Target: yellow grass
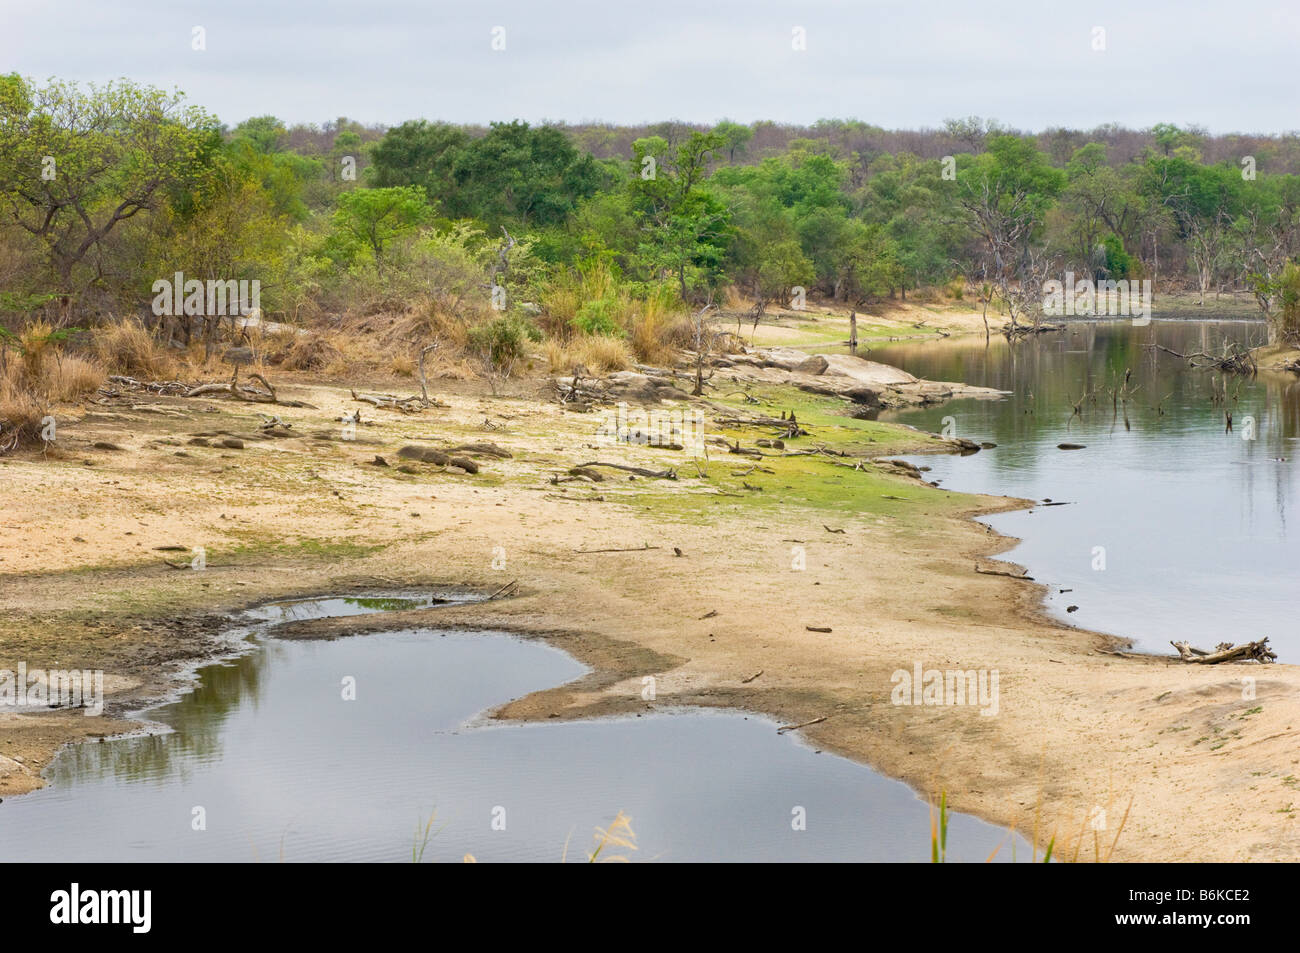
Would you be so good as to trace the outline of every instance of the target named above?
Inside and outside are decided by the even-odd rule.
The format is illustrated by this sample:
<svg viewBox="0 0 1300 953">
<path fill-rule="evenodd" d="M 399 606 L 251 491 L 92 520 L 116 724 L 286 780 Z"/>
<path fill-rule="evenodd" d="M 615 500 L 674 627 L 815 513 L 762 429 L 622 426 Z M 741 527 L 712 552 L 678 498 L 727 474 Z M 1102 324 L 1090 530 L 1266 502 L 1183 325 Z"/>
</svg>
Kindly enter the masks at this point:
<svg viewBox="0 0 1300 953">
<path fill-rule="evenodd" d="M 587 336 L 575 336 L 567 345 L 553 339 L 547 340 L 543 346 L 543 351 L 553 374 L 569 374 L 580 364 L 593 374 L 602 374 L 629 368 L 634 360 L 628 345 L 623 339 L 597 335 Z"/>
<path fill-rule="evenodd" d="M 633 314 L 629 322 L 629 343 L 637 358 L 643 363 L 655 365 L 667 365 L 672 363 L 681 347 L 686 344 L 690 333 L 690 325 L 688 316 L 674 308 L 661 296 L 648 298 Z"/>
<path fill-rule="evenodd" d="M 96 391 L 105 379 L 104 369 L 97 363 L 76 355 L 56 354 L 53 361 L 47 362 L 43 379 L 43 385 L 47 398 L 54 403 L 75 401 Z"/>
<path fill-rule="evenodd" d="M 57 342 L 51 338 L 52 329 L 42 322 L 27 326 L 19 337 L 22 352 L 20 356 L 5 354 L 0 357 L 0 454 L 22 445 L 34 445 L 42 441 L 43 420 L 50 415 L 53 405 L 75 401 L 96 391 L 104 379 L 104 372 L 96 363 L 79 356 L 62 353 Z"/>
<path fill-rule="evenodd" d="M 93 347 L 100 362 L 109 372 L 153 381 L 174 379 L 176 372 L 176 361 L 168 351 L 139 321 L 127 320 L 109 324 L 94 331 Z"/>
<path fill-rule="evenodd" d="M 36 320 L 26 325 L 19 334 L 22 364 L 28 381 L 35 382 L 41 379 L 46 355 L 53 347 L 52 335 L 55 329 L 45 320 Z"/>
<path fill-rule="evenodd" d="M 0 382 L 0 453 L 4 453 L 18 445 L 34 444 L 39 440 L 41 421 L 46 415 L 47 411 L 34 394 L 15 386 L 7 374 Z"/>
</svg>

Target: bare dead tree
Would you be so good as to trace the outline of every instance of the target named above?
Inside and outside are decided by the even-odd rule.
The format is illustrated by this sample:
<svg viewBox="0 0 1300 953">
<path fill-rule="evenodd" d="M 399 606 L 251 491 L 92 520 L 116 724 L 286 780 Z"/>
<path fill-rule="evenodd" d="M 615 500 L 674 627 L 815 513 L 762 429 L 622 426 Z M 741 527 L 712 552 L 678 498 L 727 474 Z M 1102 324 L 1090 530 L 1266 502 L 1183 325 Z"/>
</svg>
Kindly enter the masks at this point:
<svg viewBox="0 0 1300 953">
<path fill-rule="evenodd" d="M 712 301 L 712 292 L 706 303 L 692 318 L 692 341 L 696 356 L 695 383 L 692 396 L 702 396 L 705 379 L 703 373 L 704 364 L 707 357 L 714 347 L 714 333 L 706 317 L 707 313 L 713 308 Z"/>
<path fill-rule="evenodd" d="M 498 360 L 496 346 L 493 342 L 481 355 L 481 362 L 484 376 L 488 381 L 491 393 L 494 398 L 499 397 L 501 387 L 513 374 L 517 359 L 512 355 L 509 360 Z"/>
<path fill-rule="evenodd" d="M 1047 248 L 1034 248 L 1032 236 L 1038 220 L 1028 186 L 1007 176 L 996 175 L 959 179 L 958 205 L 965 213 L 967 225 L 973 229 L 983 247 L 985 260 L 980 271 L 994 286 L 1008 311 L 1010 326 L 1003 331 L 1008 337 L 1041 330 L 1041 318 L 1043 287 L 1052 265 Z M 1033 316 L 1031 328 L 1022 327 L 1021 319 Z"/>
<path fill-rule="evenodd" d="M 425 367 L 426 356 L 437 351 L 440 346 L 440 340 L 435 338 L 434 342 L 422 348 L 419 353 L 418 362 L 418 368 L 421 391 L 421 400 L 424 405 L 428 406 L 430 402 L 427 390 L 427 381 Z"/>
<path fill-rule="evenodd" d="M 1276 209 L 1276 216 L 1271 222 L 1262 222 L 1258 209 L 1251 209 L 1243 216 L 1240 234 L 1243 251 L 1241 277 L 1253 295 L 1260 310 L 1268 322 L 1269 344 L 1276 343 L 1278 335 L 1278 320 L 1282 303 L 1282 274 L 1300 249 L 1300 222 L 1294 209 L 1285 205 Z"/>
<path fill-rule="evenodd" d="M 1189 257 L 1196 271 L 1199 295 L 1198 304 L 1203 305 L 1206 295 L 1214 281 L 1214 274 L 1223 256 L 1227 235 L 1227 217 L 1220 209 L 1211 219 L 1205 220 L 1194 214 L 1177 214 L 1189 237 L 1188 246 Z"/>
<path fill-rule="evenodd" d="M 509 267 L 509 254 L 517 242 L 502 225 L 503 240 L 497 254 L 497 258 L 492 267 L 490 274 L 490 285 L 494 288 L 499 285 L 501 277 L 508 273 Z"/>
<path fill-rule="evenodd" d="M 991 289 L 996 291 L 1001 307 L 1005 307 L 1009 318 L 1009 324 L 1001 330 L 1009 338 L 1040 332 L 1060 329 L 1063 325 L 1042 323 L 1044 287 L 1053 264 L 1045 249 L 1036 251 L 1026 246 L 1021 255 L 1018 265 L 1014 272 L 1006 270 L 994 275 Z"/>
</svg>

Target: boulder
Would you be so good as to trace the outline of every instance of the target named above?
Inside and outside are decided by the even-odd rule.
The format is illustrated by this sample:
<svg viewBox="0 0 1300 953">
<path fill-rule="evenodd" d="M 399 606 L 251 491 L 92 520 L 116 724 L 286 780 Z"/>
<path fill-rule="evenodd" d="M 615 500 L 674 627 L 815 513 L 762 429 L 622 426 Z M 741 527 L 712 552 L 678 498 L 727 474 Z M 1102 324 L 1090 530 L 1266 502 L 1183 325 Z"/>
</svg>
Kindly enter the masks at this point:
<svg viewBox="0 0 1300 953">
<path fill-rule="evenodd" d="M 794 372 L 812 375 L 819 375 L 823 374 L 827 371 L 829 364 L 825 356 L 818 355 L 814 355 L 801 362 L 792 369 Z"/>
</svg>

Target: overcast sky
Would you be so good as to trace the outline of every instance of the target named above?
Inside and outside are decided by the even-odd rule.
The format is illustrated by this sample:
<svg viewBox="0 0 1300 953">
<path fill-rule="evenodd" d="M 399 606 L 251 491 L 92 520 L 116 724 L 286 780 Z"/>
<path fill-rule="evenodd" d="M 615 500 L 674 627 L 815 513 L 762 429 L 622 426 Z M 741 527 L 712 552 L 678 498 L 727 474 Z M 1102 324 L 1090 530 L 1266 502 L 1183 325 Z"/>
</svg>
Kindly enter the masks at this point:
<svg viewBox="0 0 1300 953">
<path fill-rule="evenodd" d="M 1300 3 L 1295 0 L 1092 0 L 1066 4 L 1048 0 L 803 0 L 555 0 L 0 0 L 0 71 L 100 82 L 119 77 L 181 90 L 232 125 L 251 115 L 271 113 L 289 122 L 320 122 L 344 115 L 369 123 L 395 123 L 414 117 L 476 123 L 506 119 L 631 122 L 675 119 L 710 122 L 722 118 L 808 123 L 823 117 L 856 118 L 890 128 L 937 127 L 945 118 L 980 114 L 1029 131 L 1058 125 L 1089 128 L 1108 121 L 1141 128 L 1162 121 L 1200 124 L 1215 132 L 1279 132 L 1300 129 L 1297 60 L 1300 55 Z M 494 28 L 504 28 L 504 50 L 493 50 Z M 193 50 L 196 27 L 203 28 L 206 50 Z M 795 50 L 796 27 L 806 36 L 806 50 Z"/>
</svg>

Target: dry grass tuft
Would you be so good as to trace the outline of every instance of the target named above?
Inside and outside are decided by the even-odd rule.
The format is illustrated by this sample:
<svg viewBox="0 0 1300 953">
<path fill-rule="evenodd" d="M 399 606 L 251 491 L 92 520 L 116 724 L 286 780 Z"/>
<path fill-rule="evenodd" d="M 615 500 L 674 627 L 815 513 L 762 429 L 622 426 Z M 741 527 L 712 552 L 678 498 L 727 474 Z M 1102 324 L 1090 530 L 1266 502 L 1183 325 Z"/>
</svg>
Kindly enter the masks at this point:
<svg viewBox="0 0 1300 953">
<path fill-rule="evenodd" d="M 105 372 L 97 362 L 76 355 L 66 354 L 56 354 L 52 362 L 47 363 L 43 383 L 46 396 L 53 403 L 76 401 L 97 391 L 105 379 Z"/>
<path fill-rule="evenodd" d="M 582 365 L 595 374 L 604 374 L 629 368 L 635 360 L 627 343 L 623 339 L 594 335 L 576 337 L 565 344 L 550 338 L 543 344 L 543 353 L 553 374 L 569 374 L 577 365 Z"/>
<path fill-rule="evenodd" d="M 331 339 L 332 335 L 314 331 L 306 334 L 296 334 L 286 345 L 271 352 L 267 357 L 267 361 L 289 371 L 305 371 L 322 370 L 338 362 L 342 357 L 342 353 Z"/>
<path fill-rule="evenodd" d="M 94 331 L 93 348 L 101 364 L 110 372 L 152 381 L 173 379 L 176 375 L 177 365 L 173 356 L 138 320 L 127 320 L 109 324 Z"/>
<path fill-rule="evenodd" d="M 96 391 L 104 379 L 104 372 L 98 364 L 80 356 L 63 353 L 51 327 L 43 322 L 32 322 L 18 336 L 18 355 L 0 350 L 0 455 L 21 446 L 36 445 L 43 442 L 44 423 L 54 405 L 78 400 Z"/>
<path fill-rule="evenodd" d="M 47 415 L 47 409 L 33 393 L 14 386 L 8 376 L 0 380 L 0 455 L 20 446 L 34 445 L 40 442 L 41 422 Z"/>
<path fill-rule="evenodd" d="M 628 863 L 630 859 L 627 855 L 608 854 L 602 858 L 601 854 L 611 848 L 621 848 L 634 851 L 638 849 L 636 842 L 636 835 L 631 826 L 629 818 L 620 810 L 607 829 L 596 828 L 595 835 L 596 845 L 588 857 L 589 863 L 604 862 Z"/>
</svg>

